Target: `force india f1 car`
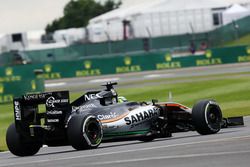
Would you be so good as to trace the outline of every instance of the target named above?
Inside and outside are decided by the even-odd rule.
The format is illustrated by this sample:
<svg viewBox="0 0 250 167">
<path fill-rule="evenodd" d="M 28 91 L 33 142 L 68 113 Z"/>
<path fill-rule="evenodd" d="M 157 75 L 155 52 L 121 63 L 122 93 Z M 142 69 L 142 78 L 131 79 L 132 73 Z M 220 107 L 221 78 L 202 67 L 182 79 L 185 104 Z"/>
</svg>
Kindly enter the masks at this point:
<svg viewBox="0 0 250 167">
<path fill-rule="evenodd" d="M 63 91 L 51 92 L 36 94 L 27 94 L 19 98 L 15 98 L 13 102 L 14 106 L 14 114 L 15 122 L 9 126 L 6 136 L 6 142 L 9 149 L 14 155 L 21 156 L 28 156 L 36 154 L 43 145 L 54 146 L 61 146 L 70 145 L 77 150 L 97 148 L 101 142 L 128 140 L 132 140 L 151 141 L 156 138 L 160 138 L 171 137 L 172 133 L 192 130 L 196 130 L 199 134 L 203 135 L 214 134 L 220 131 L 222 125 L 226 126 L 231 123 L 229 119 L 223 119 L 221 110 L 218 104 L 212 100 L 202 100 L 196 103 L 192 109 L 178 103 L 170 102 L 157 103 L 154 99 L 152 103 L 140 102 L 129 102 L 124 98 L 119 98 L 113 86 L 118 83 L 107 83 L 104 90 L 100 91 L 90 91 L 71 103 L 69 100 L 69 91 Z M 39 111 L 40 105 L 45 104 L 46 112 Z M 243 123 L 242 119 L 233 122 Z"/>
</svg>

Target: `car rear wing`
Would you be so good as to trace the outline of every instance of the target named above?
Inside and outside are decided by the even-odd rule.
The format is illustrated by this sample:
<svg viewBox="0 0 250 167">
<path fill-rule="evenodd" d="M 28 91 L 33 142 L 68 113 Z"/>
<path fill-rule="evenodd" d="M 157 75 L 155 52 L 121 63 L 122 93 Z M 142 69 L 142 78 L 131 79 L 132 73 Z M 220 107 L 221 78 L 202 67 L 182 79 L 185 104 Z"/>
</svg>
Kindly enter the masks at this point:
<svg viewBox="0 0 250 167">
<path fill-rule="evenodd" d="M 57 92 L 50 92 L 35 94 L 30 94 L 24 95 L 19 98 L 15 98 L 13 102 L 14 108 L 14 115 L 16 128 L 18 132 L 28 136 L 32 135 L 32 131 L 35 128 L 41 128 L 49 130 L 57 128 L 62 128 L 66 122 L 65 118 L 67 114 L 70 114 L 69 91 L 59 91 Z M 44 111 L 38 111 L 42 109 Z"/>
</svg>

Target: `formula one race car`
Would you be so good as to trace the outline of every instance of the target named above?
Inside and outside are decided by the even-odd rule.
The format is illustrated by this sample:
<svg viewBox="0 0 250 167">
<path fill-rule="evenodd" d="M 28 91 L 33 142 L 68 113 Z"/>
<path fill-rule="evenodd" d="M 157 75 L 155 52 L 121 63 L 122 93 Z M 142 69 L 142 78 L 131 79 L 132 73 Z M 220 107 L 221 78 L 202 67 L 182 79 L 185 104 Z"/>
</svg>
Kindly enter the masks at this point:
<svg viewBox="0 0 250 167">
<path fill-rule="evenodd" d="M 220 131 L 222 125 L 227 126 L 231 122 L 226 119 L 223 121 L 221 109 L 215 101 L 211 100 L 202 100 L 196 103 L 192 109 L 178 103 L 170 102 L 157 103 L 155 99 L 151 103 L 143 102 L 128 102 L 125 98 L 119 97 L 113 86 L 118 83 L 107 83 L 104 90 L 100 91 L 90 91 L 83 95 L 72 103 L 70 103 L 68 91 L 49 92 L 37 94 L 27 94 L 19 98 L 15 98 L 13 102 L 14 106 L 14 111 L 15 123 L 11 124 L 7 131 L 6 140 L 8 148 L 14 155 L 21 156 L 28 156 L 36 154 L 43 145 L 54 146 L 61 146 L 70 145 L 77 150 L 97 148 L 103 142 L 111 141 L 132 140 L 151 141 L 156 138 L 160 138 L 171 137 L 172 133 L 192 130 L 196 130 L 200 135 L 214 134 Z M 45 112 L 41 112 L 45 105 Z M 241 120 L 237 122 L 243 123 Z"/>
</svg>

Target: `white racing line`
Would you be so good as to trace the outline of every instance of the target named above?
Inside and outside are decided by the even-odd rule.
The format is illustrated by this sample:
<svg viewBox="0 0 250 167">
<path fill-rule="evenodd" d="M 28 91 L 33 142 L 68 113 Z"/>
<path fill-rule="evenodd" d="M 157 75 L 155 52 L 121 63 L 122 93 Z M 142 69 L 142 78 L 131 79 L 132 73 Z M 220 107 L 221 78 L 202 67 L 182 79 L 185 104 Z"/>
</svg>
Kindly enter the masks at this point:
<svg viewBox="0 0 250 167">
<path fill-rule="evenodd" d="M 102 78 L 104 79 L 100 79 L 90 80 L 89 83 L 100 83 L 111 82 L 118 81 L 121 79 L 119 78 Z"/>
<path fill-rule="evenodd" d="M 146 75 L 142 78 L 158 78 L 162 76 L 161 74 L 153 74 L 149 75 Z"/>
<path fill-rule="evenodd" d="M 49 88 L 50 87 L 54 87 L 63 86 L 67 84 L 64 82 L 60 82 L 58 83 L 47 83 L 46 82 L 45 87 Z"/>
<path fill-rule="evenodd" d="M 99 83 L 112 82 L 119 81 L 123 78 L 115 77 L 113 78 L 103 78 L 90 80 L 87 82 L 92 83 Z M 150 75 L 138 76 L 139 77 L 148 79 L 159 78 L 163 76 L 171 76 L 174 74 L 148 74 Z M 68 84 L 65 82 L 53 82 L 55 83 L 51 82 L 53 83 L 47 83 L 46 82 L 45 87 L 50 88 L 61 86 L 64 86 Z"/>
<path fill-rule="evenodd" d="M 160 156 L 154 157 L 140 158 L 124 160 L 120 160 L 110 161 L 102 162 L 90 163 L 90 165 L 106 165 L 111 164 L 124 163 L 133 162 L 146 161 L 155 160 L 172 159 L 188 158 L 199 157 L 213 156 L 226 155 L 239 154 L 246 153 L 250 153 L 250 151 L 237 151 L 233 152 L 223 152 L 209 153 L 191 154 L 178 155 L 170 156 Z"/>
<path fill-rule="evenodd" d="M 152 147 L 142 148 L 127 150 L 111 152 L 87 155 L 82 155 L 71 157 L 48 159 L 25 162 L 21 162 L 5 164 L 0 165 L 0 167 L 3 166 L 7 166 L 5 165 L 11 166 L 40 163 L 57 161 L 74 159 L 83 158 L 93 157 L 100 156 L 109 155 L 120 154 L 125 153 L 142 151 L 158 149 L 165 148 L 182 146 L 191 145 L 202 144 L 218 142 L 233 141 L 241 139 L 250 139 L 250 134 L 246 136 L 234 137 L 218 139 L 210 140 L 195 142 L 190 142 L 177 144 L 158 146 Z M 250 153 L 250 151 L 238 151 L 236 152 L 226 152 L 206 153 L 195 154 L 179 155 L 167 156 L 157 157 L 143 158 L 133 159 L 127 160 L 107 161 L 106 163 L 108 164 L 115 163 L 132 162 L 137 161 L 141 161 L 150 160 L 150 158 L 153 160 L 162 159 L 180 158 L 191 157 L 207 156 L 218 155 L 225 155 L 241 153 Z M 93 163 L 89 165 L 96 165 L 99 163 Z M 101 164 L 105 164 L 105 162 L 101 162 L 103 163 Z"/>
<path fill-rule="evenodd" d="M 165 78 L 176 75 L 173 73 L 168 73 L 166 74 L 154 74 L 144 75 L 143 78 L 151 79 L 152 78 L 161 78 L 161 77 Z"/>
</svg>

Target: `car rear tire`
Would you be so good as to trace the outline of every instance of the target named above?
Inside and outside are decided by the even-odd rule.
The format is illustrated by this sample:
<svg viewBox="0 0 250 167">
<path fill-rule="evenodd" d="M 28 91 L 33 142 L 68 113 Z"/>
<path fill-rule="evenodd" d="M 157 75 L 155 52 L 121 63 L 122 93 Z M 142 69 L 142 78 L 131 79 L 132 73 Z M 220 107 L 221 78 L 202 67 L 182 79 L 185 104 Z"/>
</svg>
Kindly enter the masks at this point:
<svg viewBox="0 0 250 167">
<path fill-rule="evenodd" d="M 100 144 L 102 140 L 103 134 L 103 132 L 101 124 L 96 118 L 95 116 L 89 115 L 74 115 L 69 121 L 67 129 L 67 134 L 69 142 L 73 148 L 77 149 L 75 150 L 80 150 L 97 148 Z"/>
<path fill-rule="evenodd" d="M 220 131 L 221 127 L 222 118 L 222 114 L 221 110 L 219 106 L 215 101 L 211 100 L 201 100 L 194 105 L 192 111 L 192 117 L 193 125 L 194 125 L 197 132 L 202 135 L 214 134 Z"/>
<path fill-rule="evenodd" d="M 6 138 L 6 140 L 7 146 L 10 152 L 17 156 L 30 156 L 36 154 L 39 150 L 41 148 L 42 144 L 38 142 L 31 139 L 28 139 L 20 135 L 16 130 L 15 124 L 14 123 L 10 125 L 7 131 Z"/>
</svg>

